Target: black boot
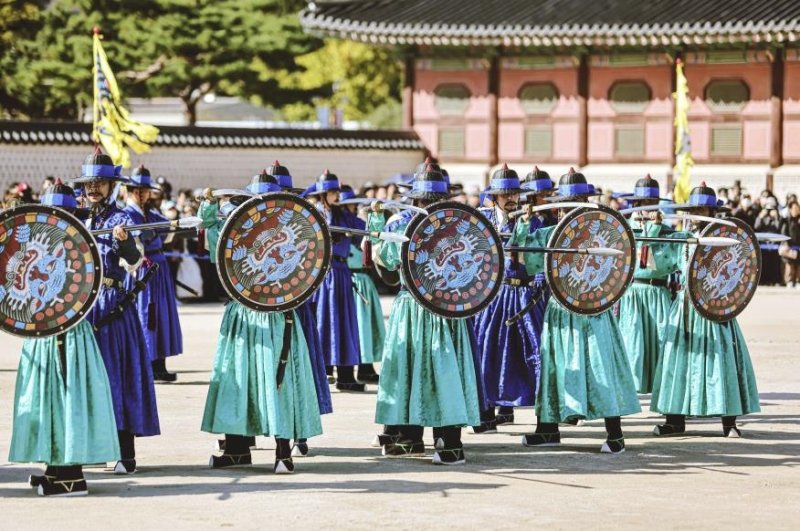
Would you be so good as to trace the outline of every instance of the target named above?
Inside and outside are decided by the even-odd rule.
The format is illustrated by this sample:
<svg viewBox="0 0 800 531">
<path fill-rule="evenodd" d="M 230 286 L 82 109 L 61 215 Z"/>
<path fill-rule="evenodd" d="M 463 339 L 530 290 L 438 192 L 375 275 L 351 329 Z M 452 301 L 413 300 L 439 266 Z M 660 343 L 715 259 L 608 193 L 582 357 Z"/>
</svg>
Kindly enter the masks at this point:
<svg viewBox="0 0 800 531">
<path fill-rule="evenodd" d="M 114 475 L 126 475 L 136 473 L 135 446 L 135 439 L 134 434 L 128 431 L 118 431 L 118 436 L 120 449 L 121 459 L 117 461 L 113 469 Z"/>
<path fill-rule="evenodd" d="M 151 364 L 153 372 L 153 377 L 155 381 L 167 382 L 168 383 L 175 382 L 177 379 L 177 374 L 168 372 L 166 365 L 166 361 L 165 357 L 160 359 L 154 360 Z"/>
<path fill-rule="evenodd" d="M 307 439 L 301 438 L 303 439 L 296 439 L 292 447 L 291 452 L 291 457 L 306 457 L 309 452 L 309 448 L 307 443 Z"/>
<path fill-rule="evenodd" d="M 743 435 L 740 430 L 736 424 L 736 416 L 723 416 L 722 419 L 723 435 L 728 438 L 739 438 Z"/>
<path fill-rule="evenodd" d="M 360 364 L 358 367 L 358 380 L 362 382 L 373 383 L 377 383 L 379 380 L 379 376 L 376 372 L 372 364 L 368 363 L 369 364 Z"/>
<path fill-rule="evenodd" d="M 666 423 L 655 427 L 653 431 L 653 435 L 658 436 L 664 436 L 677 435 L 685 433 L 685 415 L 676 415 L 666 414 Z"/>
<path fill-rule="evenodd" d="M 276 456 L 273 470 L 275 474 L 292 474 L 294 471 L 294 465 L 292 460 L 290 443 L 289 439 L 284 439 L 275 437 L 276 445 Z"/>
<path fill-rule="evenodd" d="M 384 425 L 383 432 L 375 436 L 371 444 L 372 447 L 384 447 L 393 444 L 399 440 L 400 436 L 399 426 Z"/>
<path fill-rule="evenodd" d="M 510 406 L 500 406 L 497 413 L 496 417 L 496 421 L 498 426 L 505 424 L 513 424 L 515 419 L 514 416 L 514 408 Z"/>
<path fill-rule="evenodd" d="M 441 427 L 441 433 L 444 447 L 437 450 L 432 459 L 433 463 L 439 465 L 462 465 L 466 463 L 466 460 L 461 439 L 461 428 L 457 426 Z"/>
<path fill-rule="evenodd" d="M 250 442 L 253 437 L 231 434 L 225 434 L 225 452 L 220 456 L 211 456 L 209 463 L 209 467 L 213 469 L 252 465 L 252 456 L 250 450 Z"/>
<path fill-rule="evenodd" d="M 625 452 L 625 444 L 621 426 L 621 417 L 609 417 L 604 419 L 607 433 L 607 439 L 601 448 L 601 452 L 604 453 L 619 454 Z"/>
<path fill-rule="evenodd" d="M 336 386 L 337 390 L 347 392 L 364 392 L 366 388 L 365 384 L 357 382 L 355 378 L 354 367 L 352 366 L 337 366 L 336 369 L 337 380 Z"/>
<path fill-rule="evenodd" d="M 52 467 L 55 473 L 54 477 L 46 477 L 44 482 L 38 485 L 37 492 L 39 496 L 56 497 L 65 497 L 84 496 L 88 494 L 88 490 L 86 482 L 82 472 L 82 466 L 78 465 L 74 466 L 66 466 Z"/>
<path fill-rule="evenodd" d="M 398 439 L 394 442 L 383 447 L 382 456 L 393 458 L 412 457 L 420 457 L 425 455 L 425 450 L 424 443 L 422 439 L 423 433 L 423 426 L 405 425 L 403 426 L 398 426 L 399 432 Z"/>
<path fill-rule="evenodd" d="M 481 424 L 477 426 L 473 426 L 471 429 L 473 434 L 490 434 L 497 433 L 497 420 L 494 405 L 488 409 L 480 412 L 480 416 Z"/>
<path fill-rule="evenodd" d="M 523 446 L 532 447 L 543 447 L 556 446 L 560 445 L 560 432 L 557 423 L 547 423 L 539 422 L 534 433 L 523 435 L 522 442 Z"/>
</svg>

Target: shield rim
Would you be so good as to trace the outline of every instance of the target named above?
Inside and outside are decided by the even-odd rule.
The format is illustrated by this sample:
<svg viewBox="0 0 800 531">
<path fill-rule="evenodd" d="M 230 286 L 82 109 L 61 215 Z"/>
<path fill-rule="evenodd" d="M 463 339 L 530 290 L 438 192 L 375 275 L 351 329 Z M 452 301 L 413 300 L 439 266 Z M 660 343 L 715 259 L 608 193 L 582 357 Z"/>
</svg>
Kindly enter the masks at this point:
<svg viewBox="0 0 800 531">
<path fill-rule="evenodd" d="M 329 271 L 332 259 L 332 246 L 330 233 L 326 220 L 316 207 L 307 200 L 294 194 L 283 192 L 272 192 L 251 198 L 239 205 L 227 218 L 219 235 L 216 253 L 217 262 L 216 267 L 217 273 L 223 287 L 229 296 L 244 306 L 254 311 L 269 313 L 281 313 L 296 309 L 308 300 L 321 285 Z M 239 215 L 258 203 L 273 199 L 290 200 L 300 204 L 311 212 L 317 217 L 325 237 L 323 249 L 323 263 L 318 276 L 305 292 L 291 301 L 272 306 L 261 305 L 241 295 L 233 286 L 224 270 L 224 252 L 225 248 L 221 243 L 226 239 L 234 221 Z"/>
<path fill-rule="evenodd" d="M 76 228 L 86 240 L 95 263 L 95 274 L 88 300 L 74 316 L 61 326 L 46 332 L 38 331 L 26 331 L 18 329 L 10 329 L 3 323 L 4 319 L 0 319 L 0 329 L 14 336 L 33 339 L 50 337 L 65 333 L 79 324 L 93 308 L 97 302 L 104 275 L 102 257 L 93 234 L 78 218 L 64 209 L 36 204 L 27 204 L 0 211 L 0 224 L 4 217 L 21 213 L 36 212 L 51 215 L 55 214 L 63 218 Z"/>
<path fill-rule="evenodd" d="M 761 250 L 754 230 L 748 224 L 737 218 L 733 217 L 727 217 L 725 221 L 730 221 L 736 223 L 738 227 L 744 230 L 750 238 L 756 251 L 757 261 L 757 274 L 752 289 L 738 308 L 733 312 L 724 316 L 710 314 L 695 300 L 694 291 L 692 288 L 693 283 L 687 278 L 687 287 L 689 294 L 689 298 L 696 311 L 703 317 L 711 321 L 722 323 L 728 322 L 738 316 L 748 306 L 757 290 L 763 270 L 763 259 Z M 694 268 L 695 261 L 699 254 L 701 246 L 697 245 L 692 253 L 687 271 L 691 272 Z M 700 236 L 702 237 L 715 229 L 715 225 L 708 225 L 701 231 Z"/>
<path fill-rule="evenodd" d="M 551 295 L 565 310 L 578 315 L 598 315 L 610 309 L 621 299 L 632 283 L 635 274 L 636 246 L 635 236 L 626 219 L 616 211 L 603 205 L 597 205 L 597 208 L 589 208 L 583 207 L 574 209 L 565 215 L 554 228 L 548 240 L 548 247 L 554 247 L 554 241 L 561 230 L 582 213 L 603 212 L 609 214 L 618 219 L 627 233 L 632 244 L 628 258 L 629 262 L 628 274 L 623 284 L 623 288 L 616 297 L 597 309 L 588 310 L 573 306 L 567 302 L 559 291 L 552 288 L 553 284 L 552 268 L 549 253 L 545 260 L 545 271 Z"/>
<path fill-rule="evenodd" d="M 466 319 L 478 313 L 487 307 L 496 297 L 503 283 L 505 271 L 505 256 L 503 246 L 503 241 L 493 224 L 480 212 L 474 208 L 459 202 L 450 200 L 443 200 L 427 206 L 428 216 L 415 215 L 407 226 L 404 234 L 409 240 L 402 244 L 401 253 L 402 258 L 400 272 L 406 289 L 423 308 L 441 317 L 453 319 Z M 408 257 L 408 250 L 412 236 L 421 223 L 432 214 L 443 209 L 458 209 L 469 213 L 481 218 L 496 239 L 500 264 L 498 279 L 489 296 L 479 304 L 461 312 L 450 312 L 437 307 L 419 295 L 415 289 L 409 289 L 413 284 Z"/>
</svg>

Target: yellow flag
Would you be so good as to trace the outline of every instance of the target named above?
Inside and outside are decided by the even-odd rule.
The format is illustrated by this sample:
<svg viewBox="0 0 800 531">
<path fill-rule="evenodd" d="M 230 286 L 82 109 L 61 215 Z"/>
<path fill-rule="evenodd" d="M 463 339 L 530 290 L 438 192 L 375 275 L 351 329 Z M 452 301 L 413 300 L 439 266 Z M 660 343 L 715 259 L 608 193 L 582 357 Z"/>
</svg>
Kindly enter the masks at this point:
<svg viewBox="0 0 800 531">
<path fill-rule="evenodd" d="M 121 98 L 115 78 L 101 44 L 101 37 L 99 31 L 95 31 L 93 41 L 94 102 L 93 107 L 93 139 L 102 145 L 108 155 L 113 159 L 114 163 L 126 167 L 130 167 L 130 157 L 127 147 L 140 154 L 148 151 L 157 138 L 159 128 L 130 119 L 128 111 L 121 104 Z"/>
<path fill-rule="evenodd" d="M 676 163 L 673 169 L 673 175 L 677 176 L 674 191 L 674 202 L 679 203 L 685 203 L 689 198 L 691 190 L 690 175 L 693 162 L 691 155 L 691 140 L 688 125 L 688 112 L 689 108 L 688 85 L 687 80 L 684 74 L 682 63 L 679 59 L 676 63 L 676 91 L 673 95 L 675 102 L 675 149 Z"/>
</svg>

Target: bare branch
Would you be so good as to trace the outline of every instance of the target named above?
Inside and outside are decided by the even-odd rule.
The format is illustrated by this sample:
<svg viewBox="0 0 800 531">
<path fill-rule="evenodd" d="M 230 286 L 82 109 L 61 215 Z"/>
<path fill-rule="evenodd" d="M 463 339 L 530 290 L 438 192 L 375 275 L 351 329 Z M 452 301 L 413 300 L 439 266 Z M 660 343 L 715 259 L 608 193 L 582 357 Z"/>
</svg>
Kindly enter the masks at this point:
<svg viewBox="0 0 800 531">
<path fill-rule="evenodd" d="M 141 82 L 150 78 L 162 70 L 168 61 L 167 55 L 160 55 L 155 62 L 143 70 L 139 71 L 128 70 L 119 72 L 117 75 L 134 82 Z"/>
</svg>

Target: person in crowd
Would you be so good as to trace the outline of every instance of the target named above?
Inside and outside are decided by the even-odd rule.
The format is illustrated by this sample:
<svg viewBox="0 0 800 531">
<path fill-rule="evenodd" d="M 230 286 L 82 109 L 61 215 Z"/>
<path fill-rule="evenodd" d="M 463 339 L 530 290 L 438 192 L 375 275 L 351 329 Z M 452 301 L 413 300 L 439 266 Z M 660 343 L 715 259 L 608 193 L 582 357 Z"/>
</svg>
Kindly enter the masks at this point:
<svg viewBox="0 0 800 531">
<path fill-rule="evenodd" d="M 784 272 L 784 281 L 787 286 L 797 287 L 800 277 L 800 204 L 796 199 L 788 205 L 788 217 L 782 221 L 781 229 L 781 233 L 790 237 L 790 240 L 781 245 L 779 249 L 779 253 L 783 260 Z"/>
<path fill-rule="evenodd" d="M 773 196 L 766 196 L 762 193 L 762 203 L 764 206 L 757 216 L 754 226 L 755 232 L 763 232 L 776 233 L 780 232 L 781 226 L 781 220 L 778 211 L 778 204 L 777 199 Z M 762 249 L 762 273 L 760 283 L 764 285 L 773 285 L 782 283 L 781 272 L 781 261 L 777 251 L 769 249 Z"/>
</svg>

